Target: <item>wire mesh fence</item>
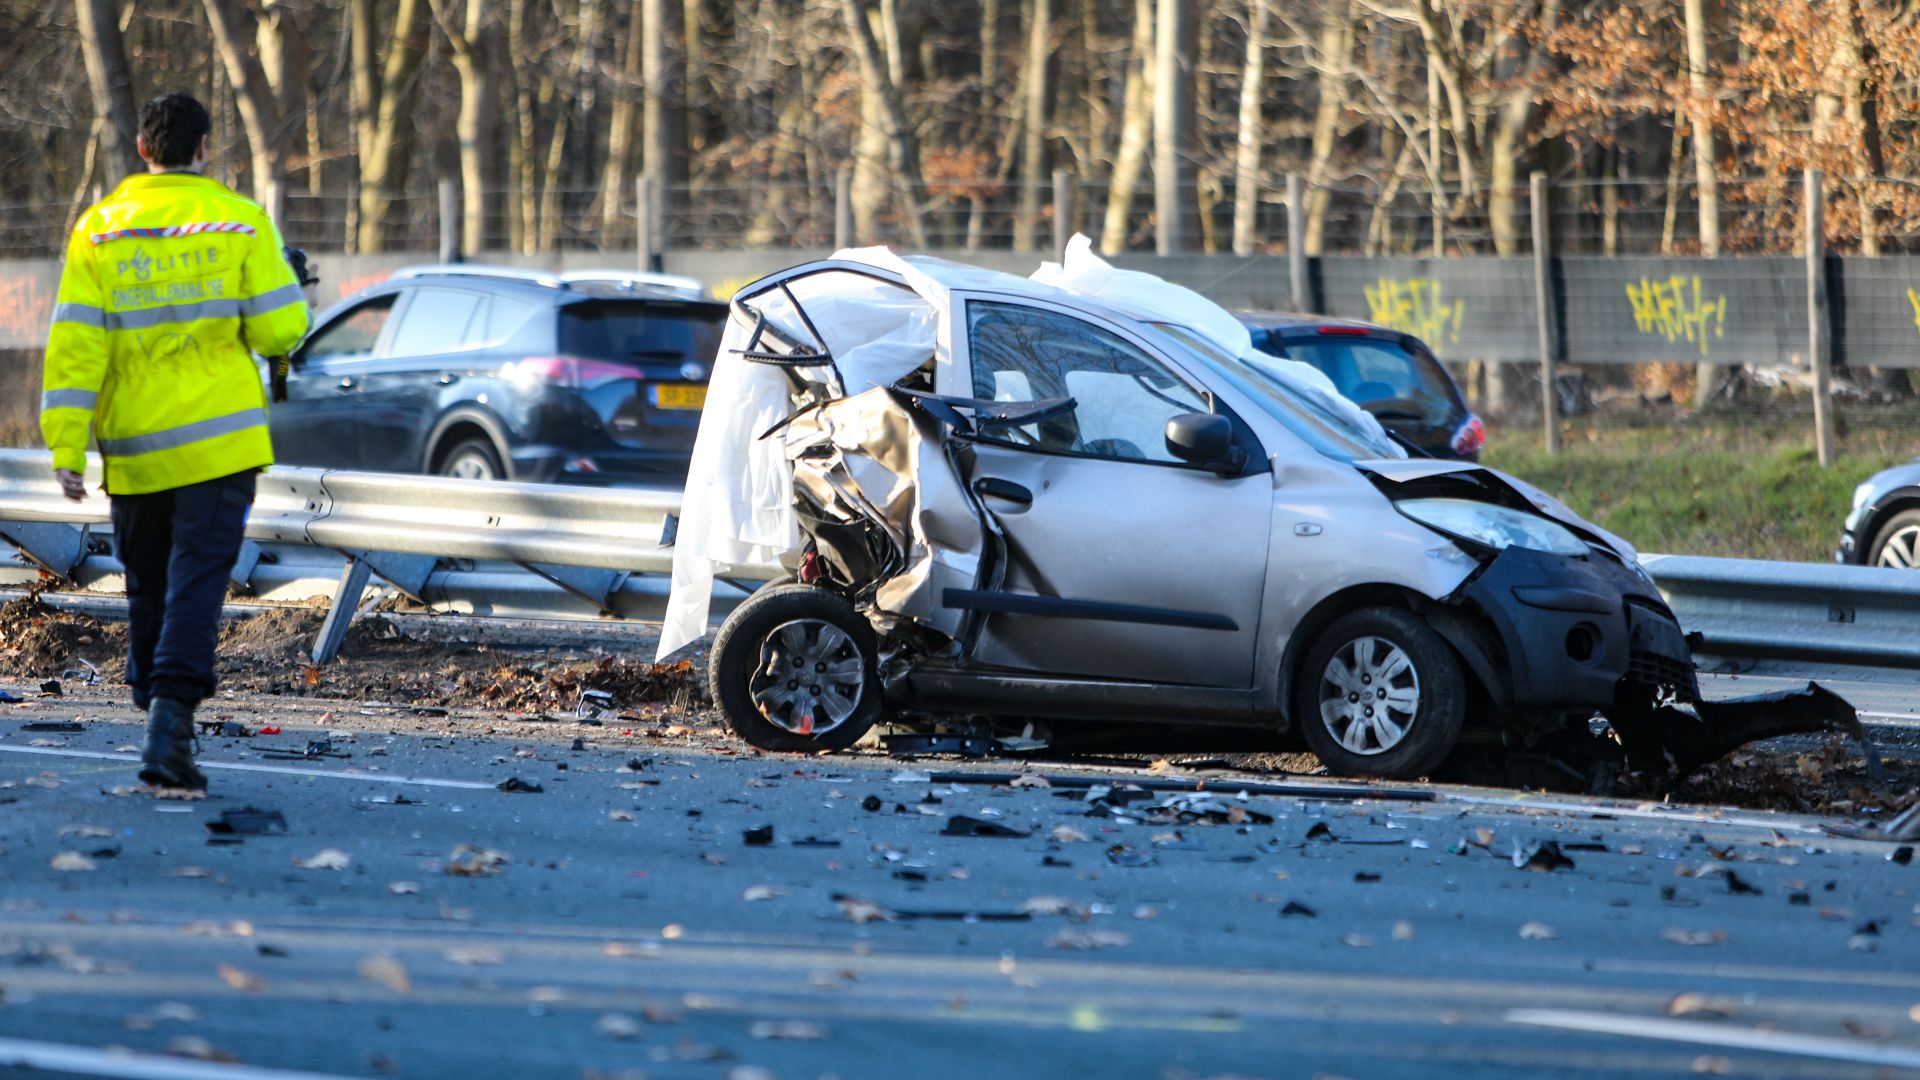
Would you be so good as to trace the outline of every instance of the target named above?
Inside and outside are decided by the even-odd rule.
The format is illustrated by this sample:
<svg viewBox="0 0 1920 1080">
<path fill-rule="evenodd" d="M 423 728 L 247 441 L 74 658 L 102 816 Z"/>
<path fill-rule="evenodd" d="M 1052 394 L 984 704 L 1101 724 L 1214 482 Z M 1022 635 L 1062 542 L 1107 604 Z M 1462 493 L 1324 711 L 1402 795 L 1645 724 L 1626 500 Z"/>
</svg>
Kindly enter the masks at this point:
<svg viewBox="0 0 1920 1080">
<path fill-rule="evenodd" d="M 1807 334 L 1806 187 L 1797 175 L 1722 178 L 1705 191 L 1689 177 L 1563 176 L 1548 185 L 1542 223 L 1554 261 L 1548 299 L 1557 373 L 1553 396 L 1570 444 L 1611 431 L 1697 425 L 1764 428 L 1811 442 L 1814 368 Z M 432 258 L 448 245 L 473 259 L 608 252 L 628 263 L 643 236 L 656 250 L 684 254 L 766 253 L 740 265 L 769 270 L 782 251 L 817 251 L 846 243 L 1050 258 L 1060 231 L 1085 231 L 1108 254 L 1129 259 L 1153 252 L 1162 230 L 1151 176 L 1130 187 L 1072 177 L 1027 187 L 1019 178 L 944 179 L 911 189 L 889 177 L 848 173 L 809 182 L 680 184 L 660 194 L 664 217 L 644 231 L 636 185 L 489 191 L 480 201 L 480 223 L 467 230 L 438 190 L 370 200 L 354 190 L 286 191 L 278 216 L 288 242 L 334 258 L 379 250 Z M 1306 296 L 1319 311 L 1391 325 L 1425 339 L 1450 364 L 1477 411 L 1510 430 L 1539 430 L 1544 413 L 1533 296 L 1535 207 L 1529 185 L 1430 188 L 1419 178 L 1301 184 L 1302 206 L 1289 207 L 1287 176 L 1263 176 L 1248 202 L 1228 176 L 1203 176 L 1181 191 L 1182 225 L 1174 239 L 1186 257 L 1283 256 L 1296 246 L 1314 256 Z M 1901 178 L 1829 177 L 1823 185 L 1834 366 L 1831 391 L 1840 443 L 1860 438 L 1883 450 L 1904 440 L 1920 447 L 1920 258 L 1920 183 Z M 1136 262 L 1241 306 L 1289 307 L 1283 260 L 1270 272 L 1235 263 Z M 80 205 L 42 204 L 0 208 L 0 259 L 57 259 Z M 52 284 L 43 271 L 33 280 L 0 272 L 0 321 L 45 322 Z M 376 270 L 338 278 L 356 288 L 380 279 Z M 1257 292 L 1243 286 L 1256 277 L 1272 286 Z M 1235 230 L 1247 205 L 1251 227 Z"/>
</svg>

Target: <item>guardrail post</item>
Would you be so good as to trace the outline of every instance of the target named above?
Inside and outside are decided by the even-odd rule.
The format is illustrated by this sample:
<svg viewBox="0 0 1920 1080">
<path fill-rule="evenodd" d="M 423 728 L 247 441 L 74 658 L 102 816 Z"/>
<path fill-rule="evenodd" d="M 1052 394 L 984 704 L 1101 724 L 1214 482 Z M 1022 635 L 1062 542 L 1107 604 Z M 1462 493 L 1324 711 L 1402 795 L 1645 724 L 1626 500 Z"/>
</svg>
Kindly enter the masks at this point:
<svg viewBox="0 0 1920 1080">
<path fill-rule="evenodd" d="M 1817 458 L 1822 467 L 1831 467 L 1835 458 L 1835 437 L 1831 383 L 1831 362 L 1824 229 L 1824 194 L 1821 170 L 1807 169 L 1804 175 L 1804 207 L 1809 336 L 1808 356 L 1813 378 L 1813 401 Z"/>
<path fill-rule="evenodd" d="M 1289 173 L 1286 178 L 1286 225 L 1291 305 L 1296 312 L 1308 312 L 1310 308 L 1307 254 L 1305 247 L 1306 232 L 1303 179 L 1296 173 Z"/>
<path fill-rule="evenodd" d="M 1053 203 L 1053 247 L 1055 260 L 1064 262 L 1066 247 L 1072 235 L 1075 215 L 1074 192 L 1071 175 L 1066 169 L 1055 169 L 1052 173 Z"/>
<path fill-rule="evenodd" d="M 349 559 L 342 572 L 335 595 L 312 649 L 311 659 L 316 666 L 329 663 L 336 657 L 368 584 L 371 568 L 364 562 L 357 559 Z"/>
<path fill-rule="evenodd" d="M 852 169 L 843 166 L 836 171 L 834 182 L 834 246 L 837 251 L 854 245 L 852 204 L 851 197 Z"/>
<path fill-rule="evenodd" d="M 454 183 L 450 180 L 443 179 L 438 182 L 439 261 L 444 265 L 461 262 L 459 204 Z"/>
<path fill-rule="evenodd" d="M 1560 448 L 1555 356 L 1553 348 L 1551 294 L 1549 283 L 1550 262 L 1547 182 L 1545 172 L 1535 171 L 1530 176 L 1532 233 L 1539 361 L 1544 419 L 1545 450 L 1549 455 L 1557 454 Z"/>
</svg>

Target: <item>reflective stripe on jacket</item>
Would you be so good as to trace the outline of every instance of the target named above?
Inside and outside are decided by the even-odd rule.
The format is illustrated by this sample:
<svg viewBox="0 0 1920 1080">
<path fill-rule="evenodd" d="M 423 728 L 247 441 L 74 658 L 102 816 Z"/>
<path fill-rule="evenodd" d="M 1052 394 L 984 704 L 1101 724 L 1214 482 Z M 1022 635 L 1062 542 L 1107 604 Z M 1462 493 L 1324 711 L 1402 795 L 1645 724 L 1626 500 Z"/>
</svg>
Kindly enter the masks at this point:
<svg viewBox="0 0 1920 1080">
<path fill-rule="evenodd" d="M 176 488 L 272 464 L 264 388 L 253 355 L 275 356 L 292 350 L 307 331 L 310 317 L 304 294 L 284 256 L 279 231 L 260 207 L 212 179 L 185 173 L 132 175 L 80 219 L 69 241 L 45 356 L 40 426 L 57 468 L 84 471 L 89 431 L 98 439 L 109 494 L 137 494 Z"/>
</svg>

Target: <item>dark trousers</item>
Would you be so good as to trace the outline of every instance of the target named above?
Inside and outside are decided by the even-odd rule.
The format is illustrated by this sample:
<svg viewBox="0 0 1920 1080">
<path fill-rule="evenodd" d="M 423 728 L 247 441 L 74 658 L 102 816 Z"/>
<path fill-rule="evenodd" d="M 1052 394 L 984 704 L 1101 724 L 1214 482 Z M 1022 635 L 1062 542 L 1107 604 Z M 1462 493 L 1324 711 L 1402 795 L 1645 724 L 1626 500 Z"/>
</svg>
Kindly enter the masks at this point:
<svg viewBox="0 0 1920 1080">
<path fill-rule="evenodd" d="M 219 622 L 230 576 L 243 541 L 246 519 L 254 497 L 256 473 L 252 470 L 209 481 L 150 494 L 110 496 L 115 550 L 124 567 L 129 604 L 129 652 L 126 676 L 138 708 L 147 709 L 151 697 L 163 696 L 194 707 L 216 688 L 214 661 Z"/>
</svg>

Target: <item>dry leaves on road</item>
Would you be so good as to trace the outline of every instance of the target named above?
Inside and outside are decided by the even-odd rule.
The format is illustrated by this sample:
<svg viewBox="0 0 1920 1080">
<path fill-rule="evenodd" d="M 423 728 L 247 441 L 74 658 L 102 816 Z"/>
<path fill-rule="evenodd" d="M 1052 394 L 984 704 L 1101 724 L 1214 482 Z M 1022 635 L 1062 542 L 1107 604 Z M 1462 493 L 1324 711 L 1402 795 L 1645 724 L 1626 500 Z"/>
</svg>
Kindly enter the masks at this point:
<svg viewBox="0 0 1920 1080">
<path fill-rule="evenodd" d="M 228 986 L 237 991 L 248 992 L 258 992 L 265 989 L 267 983 L 250 973 L 231 965 L 222 964 L 217 967 L 217 974 Z"/>
<path fill-rule="evenodd" d="M 787 895 L 786 890 L 769 885 L 753 885 L 742 892 L 741 899 L 745 901 L 766 901 L 775 899 Z"/>
<path fill-rule="evenodd" d="M 1542 922 L 1530 921 L 1520 926 L 1519 935 L 1523 940 L 1549 940 L 1557 937 L 1557 931 L 1551 926 Z"/>
<path fill-rule="evenodd" d="M 63 839 L 73 835 L 83 838 L 107 838 L 113 836 L 113 831 L 105 827 L 88 824 L 74 823 L 62 827 L 57 835 Z"/>
<path fill-rule="evenodd" d="M 352 864 L 351 856 L 335 847 L 322 850 L 307 858 L 292 860 L 294 865 L 307 869 L 337 871 L 344 870 Z"/>
<path fill-rule="evenodd" d="M 1062 930 L 1049 940 L 1048 945 L 1053 948 L 1072 950 L 1094 950 L 1128 945 L 1131 940 L 1130 935 L 1115 931 L 1093 929 L 1085 931 Z"/>
<path fill-rule="evenodd" d="M 411 979 L 404 966 L 390 955 L 382 953 L 368 956 L 358 964 L 357 971 L 363 979 L 385 987 L 399 994 L 410 994 L 412 989 Z"/>
<path fill-rule="evenodd" d="M 816 1041 L 827 1039 L 829 1032 L 824 1026 L 800 1020 L 776 1021 L 755 1021 L 749 1027 L 748 1032 L 751 1038 L 762 1040 Z"/>
<path fill-rule="evenodd" d="M 96 864 L 90 859 L 76 851 L 64 851 L 57 854 L 50 860 L 49 865 L 52 870 L 62 872 L 88 872 L 96 869 Z"/>
<path fill-rule="evenodd" d="M 1725 931 L 1690 931 L 1680 928 L 1670 928 L 1662 932 L 1662 938 L 1667 941 L 1686 946 L 1707 946 L 1719 944 L 1727 940 Z"/>
<path fill-rule="evenodd" d="M 444 868 L 449 875 L 468 877 L 492 876 L 498 874 L 501 868 L 511 862 L 510 856 L 502 852 L 463 843 L 453 851 Z"/>
<path fill-rule="evenodd" d="M 608 1013 L 602 1015 L 595 1023 L 594 1030 L 597 1035 L 608 1038 L 624 1040 L 637 1039 L 642 1033 L 642 1023 L 636 1018 L 625 1014 Z"/>
<path fill-rule="evenodd" d="M 896 917 L 893 913 L 869 901 L 848 896 L 835 896 L 834 900 L 844 917 L 855 924 L 863 924 L 875 921 L 893 921 Z"/>
</svg>

